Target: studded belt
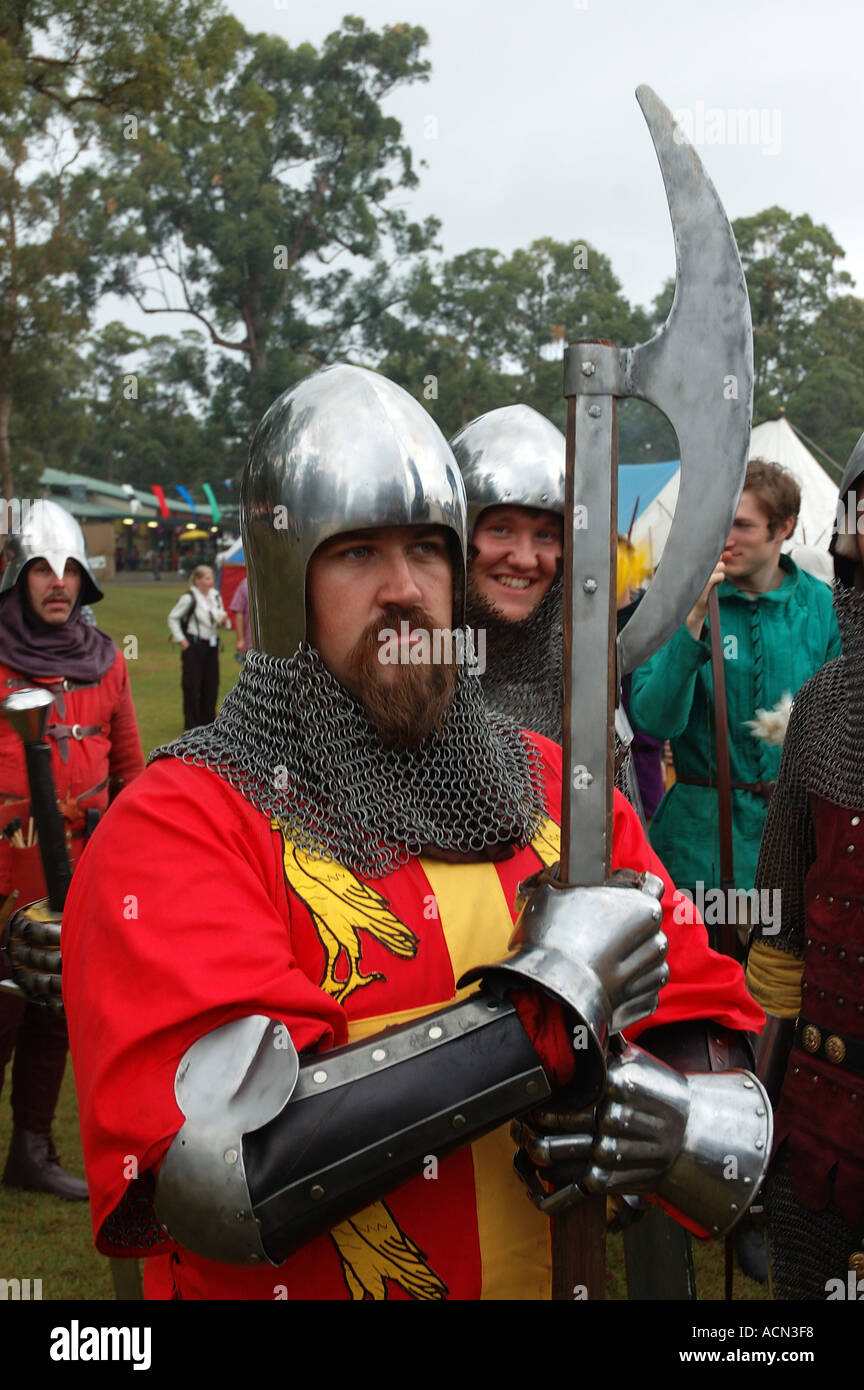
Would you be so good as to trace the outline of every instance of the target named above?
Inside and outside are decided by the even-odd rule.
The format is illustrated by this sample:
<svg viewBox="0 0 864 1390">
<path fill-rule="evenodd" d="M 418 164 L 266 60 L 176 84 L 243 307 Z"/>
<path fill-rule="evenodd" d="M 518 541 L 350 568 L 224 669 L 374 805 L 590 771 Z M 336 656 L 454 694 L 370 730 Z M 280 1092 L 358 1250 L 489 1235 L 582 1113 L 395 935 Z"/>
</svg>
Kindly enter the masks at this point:
<svg viewBox="0 0 864 1390">
<path fill-rule="evenodd" d="M 776 786 L 776 782 L 770 782 L 762 781 L 749 783 L 749 782 L 732 781 L 730 785 L 732 789 L 748 791 L 767 801 L 772 795 Z M 691 776 L 677 775 L 676 782 L 686 785 L 693 785 L 712 788 L 716 789 L 716 780 Z"/>
<path fill-rule="evenodd" d="M 864 1076 L 864 1043 L 821 1027 L 803 1018 L 799 1018 L 795 1033 L 795 1045 L 811 1055 L 860 1076 Z"/>
</svg>

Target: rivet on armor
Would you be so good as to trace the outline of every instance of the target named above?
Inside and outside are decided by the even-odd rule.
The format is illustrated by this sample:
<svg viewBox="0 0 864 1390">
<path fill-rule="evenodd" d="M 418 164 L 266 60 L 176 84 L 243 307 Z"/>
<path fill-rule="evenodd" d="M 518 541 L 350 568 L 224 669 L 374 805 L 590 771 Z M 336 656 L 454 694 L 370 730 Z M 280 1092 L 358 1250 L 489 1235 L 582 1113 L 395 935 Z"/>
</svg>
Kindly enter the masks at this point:
<svg viewBox="0 0 864 1390">
<path fill-rule="evenodd" d="M 224 1152 L 224 1160 L 227 1164 L 232 1165 L 236 1163 L 238 1159 L 238 1152 L 236 1149 L 230 1148 Z"/>
<path fill-rule="evenodd" d="M 757 1108 L 756 1113 L 757 1117 L 763 1117 L 766 1113 L 764 1108 Z"/>
<path fill-rule="evenodd" d="M 234 1214 L 234 1219 L 239 1222 L 243 1222 L 246 1218 L 246 1212 L 242 1210 L 236 1210 Z"/>
<path fill-rule="evenodd" d="M 583 589 L 586 594 L 594 594 L 597 590 L 598 586 L 596 580 L 589 577 L 583 583 Z"/>
<path fill-rule="evenodd" d="M 754 1083 L 746 1078 L 743 1083 L 745 1089 L 754 1089 Z"/>
<path fill-rule="evenodd" d="M 325 1194 L 324 1188 L 318 1184 L 314 1184 L 309 1191 L 309 1196 L 314 1200 L 320 1200 Z"/>
<path fill-rule="evenodd" d="M 730 1211 L 737 1212 L 739 1208 L 736 1203 L 730 1203 Z"/>
<path fill-rule="evenodd" d="M 811 1077 L 811 1084 L 818 1084 L 819 1077 L 814 1073 Z"/>
<path fill-rule="evenodd" d="M 846 899 L 843 903 L 843 905 L 844 909 L 848 910 L 850 906 L 850 902 Z"/>
<path fill-rule="evenodd" d="M 743 1180 L 744 1185 L 752 1185 L 752 1180 L 749 1176 L 745 1176 Z"/>
<path fill-rule="evenodd" d="M 435 1025 L 430 1028 L 428 1034 L 430 1039 L 436 1040 L 442 1037 L 443 1031 L 440 1026 Z"/>
<path fill-rule="evenodd" d="M 852 817 L 851 822 L 852 826 L 859 826 L 861 817 L 857 815 Z"/>
<path fill-rule="evenodd" d="M 819 949 L 820 953 L 825 954 L 827 951 L 827 945 L 824 943 L 820 943 Z"/>
<path fill-rule="evenodd" d="M 864 964 L 864 955 L 859 955 L 857 958 L 857 963 L 860 965 Z"/>
<path fill-rule="evenodd" d="M 820 990 L 818 994 L 818 998 L 823 1001 L 825 997 L 825 992 L 824 990 Z"/>
<path fill-rule="evenodd" d="M 824 1045 L 824 1054 L 829 1061 L 834 1064 L 841 1064 L 844 1060 L 846 1056 L 846 1047 L 842 1038 L 836 1035 L 831 1035 L 827 1039 Z"/>
<path fill-rule="evenodd" d="M 804 1049 L 811 1053 L 817 1053 L 821 1045 L 822 1039 L 820 1030 L 814 1024 L 807 1024 L 802 1032 L 802 1042 Z"/>
<path fill-rule="evenodd" d="M 793 1068 L 793 1073 L 794 1075 L 798 1075 L 800 1070 L 797 1066 Z"/>
<path fill-rule="evenodd" d="M 853 854 L 855 850 L 855 845 L 847 845 L 846 850 L 847 854 Z"/>
<path fill-rule="evenodd" d="M 261 1261 L 261 1257 L 258 1255 L 253 1253 L 249 1255 L 249 1263 L 255 1264 Z"/>
<path fill-rule="evenodd" d="M 764 1148 L 764 1141 L 760 1139 L 761 1140 L 757 1140 L 755 1146 L 758 1150 Z"/>
<path fill-rule="evenodd" d="M 854 1093 L 850 1093 L 850 1101 L 856 1101 L 857 1099 L 857 1093 L 852 1092 Z"/>
<path fill-rule="evenodd" d="M 846 950 L 841 948 L 838 952 L 838 960 L 845 960 L 846 954 Z"/>
<path fill-rule="evenodd" d="M 860 1014 L 864 1012 L 864 1004 L 859 1003 L 856 1007 L 856 1012 Z"/>
<path fill-rule="evenodd" d="M 327 1071 L 319 1070 L 313 1073 L 313 1081 L 317 1084 L 323 1084 L 327 1079 Z"/>
<path fill-rule="evenodd" d="M 595 365 L 590 361 L 583 361 L 581 365 L 581 371 L 584 376 L 589 377 L 595 373 Z"/>
<path fill-rule="evenodd" d="M 802 991 L 806 991 L 809 987 L 808 983 L 809 982 L 806 981 L 802 982 Z"/>
<path fill-rule="evenodd" d="M 465 1116 L 461 1114 L 457 1114 L 453 1116 L 452 1124 L 455 1129 L 460 1129 L 465 1126 L 466 1122 Z"/>
<path fill-rule="evenodd" d="M 845 998 L 841 996 L 838 996 L 836 1001 L 837 1005 L 841 1007 L 845 1005 Z"/>
<path fill-rule="evenodd" d="M 372 1060 L 376 1062 L 380 1062 L 386 1059 L 387 1054 L 385 1049 L 381 1048 L 375 1048 L 371 1054 Z"/>
<path fill-rule="evenodd" d="M 491 1012 L 497 1011 L 499 1006 L 497 1001 L 489 1001 L 486 1005 L 487 1010 Z"/>
<path fill-rule="evenodd" d="M 532 1095 L 536 1094 L 538 1088 L 537 1083 L 533 1081 L 529 1081 L 526 1085 L 526 1094 Z"/>
<path fill-rule="evenodd" d="M 588 408 L 588 413 L 592 418 L 596 418 L 600 417 L 601 413 L 601 407 L 597 405 L 593 405 Z"/>
</svg>

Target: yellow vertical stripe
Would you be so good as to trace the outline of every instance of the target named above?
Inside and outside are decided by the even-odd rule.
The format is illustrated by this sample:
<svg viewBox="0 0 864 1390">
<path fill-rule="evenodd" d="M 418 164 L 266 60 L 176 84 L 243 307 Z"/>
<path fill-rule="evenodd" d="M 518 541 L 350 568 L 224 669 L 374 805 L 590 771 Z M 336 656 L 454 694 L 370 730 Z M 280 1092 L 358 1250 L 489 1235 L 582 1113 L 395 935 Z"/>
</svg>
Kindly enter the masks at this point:
<svg viewBox="0 0 864 1390">
<path fill-rule="evenodd" d="M 505 955 L 513 929 L 512 919 L 494 865 L 489 862 L 465 864 L 451 864 L 426 858 L 421 863 L 434 896 L 441 928 L 449 953 L 456 982 L 470 968 L 499 960 Z"/>
<path fill-rule="evenodd" d="M 531 1203 L 512 1167 L 514 1147 L 507 1124 L 472 1145 L 478 1232 L 482 1266 L 482 1298 L 492 1300 L 548 1300 L 551 1296 L 551 1250 L 549 1222 Z M 495 866 L 488 862 L 458 866 L 424 858 L 423 867 L 433 893 L 456 980 L 471 967 L 496 961 L 504 955 L 514 927 Z M 477 987 L 473 984 L 457 998 Z"/>
<path fill-rule="evenodd" d="M 482 1264 L 482 1300 L 550 1301 L 552 1292 L 551 1229 L 549 1219 L 536 1209 L 512 1167 L 514 1144 L 507 1124 L 472 1144 L 479 1241 Z"/>
</svg>

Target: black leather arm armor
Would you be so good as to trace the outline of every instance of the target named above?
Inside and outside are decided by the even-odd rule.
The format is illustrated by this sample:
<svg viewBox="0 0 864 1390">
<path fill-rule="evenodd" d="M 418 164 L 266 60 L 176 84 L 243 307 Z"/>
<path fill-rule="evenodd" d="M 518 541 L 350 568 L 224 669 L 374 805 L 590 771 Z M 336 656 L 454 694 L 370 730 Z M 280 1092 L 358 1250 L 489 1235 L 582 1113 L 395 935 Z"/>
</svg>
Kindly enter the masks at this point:
<svg viewBox="0 0 864 1390">
<path fill-rule="evenodd" d="M 246 1171 L 255 1219 L 260 1222 L 263 1246 L 271 1260 L 278 1260 L 420 1171 L 429 1155 L 440 1159 L 551 1093 L 547 1078 L 512 1005 L 482 992 L 471 1000 L 371 1039 L 302 1062 L 296 1089 L 282 1114 L 244 1141 Z"/>
<path fill-rule="evenodd" d="M 157 1186 L 156 1215 L 177 1242 L 210 1258 L 233 1263 L 258 1262 L 265 1257 L 275 1263 L 422 1170 L 428 1157 L 442 1158 L 549 1096 L 549 1081 L 512 1004 L 484 990 L 462 1002 L 357 1043 L 298 1060 L 283 1025 L 262 1018 L 244 1019 L 205 1036 L 187 1052 L 176 1092 L 187 1121 L 165 1159 Z M 223 1104 L 221 1115 L 206 1107 L 207 1086 L 227 1077 L 235 1078 L 235 1103 Z M 250 1113 L 250 1098 L 258 1095 L 257 1114 Z"/>
</svg>

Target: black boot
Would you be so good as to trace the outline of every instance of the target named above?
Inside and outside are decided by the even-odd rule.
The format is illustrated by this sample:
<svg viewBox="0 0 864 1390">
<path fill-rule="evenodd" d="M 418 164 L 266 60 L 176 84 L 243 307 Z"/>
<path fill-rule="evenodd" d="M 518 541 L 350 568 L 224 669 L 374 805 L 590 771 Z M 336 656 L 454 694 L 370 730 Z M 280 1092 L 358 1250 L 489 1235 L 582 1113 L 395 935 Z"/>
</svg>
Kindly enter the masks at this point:
<svg viewBox="0 0 864 1390">
<path fill-rule="evenodd" d="M 24 1130 L 15 1125 L 3 1178 L 4 1186 L 49 1193 L 71 1201 L 88 1200 L 87 1183 L 66 1170 L 61 1166 L 51 1135 Z"/>
</svg>

